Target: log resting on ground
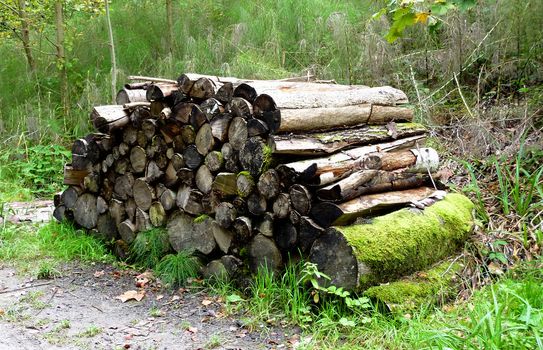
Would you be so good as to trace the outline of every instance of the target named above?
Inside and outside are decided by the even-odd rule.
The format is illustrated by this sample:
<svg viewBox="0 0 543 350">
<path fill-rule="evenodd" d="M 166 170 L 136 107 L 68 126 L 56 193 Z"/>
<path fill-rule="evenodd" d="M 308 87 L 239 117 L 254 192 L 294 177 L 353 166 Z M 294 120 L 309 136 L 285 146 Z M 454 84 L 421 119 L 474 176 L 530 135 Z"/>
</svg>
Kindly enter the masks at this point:
<svg viewBox="0 0 543 350">
<path fill-rule="evenodd" d="M 315 241 L 311 249 L 309 259 L 318 266 L 319 270 L 331 277 L 330 282 L 322 281 L 349 290 L 359 290 L 380 283 L 385 283 L 427 267 L 457 251 L 463 244 L 473 228 L 473 203 L 467 198 L 459 194 L 448 194 L 441 200 L 436 202 L 423 210 L 407 208 L 373 219 L 369 222 L 347 226 L 331 227 Z"/>
</svg>

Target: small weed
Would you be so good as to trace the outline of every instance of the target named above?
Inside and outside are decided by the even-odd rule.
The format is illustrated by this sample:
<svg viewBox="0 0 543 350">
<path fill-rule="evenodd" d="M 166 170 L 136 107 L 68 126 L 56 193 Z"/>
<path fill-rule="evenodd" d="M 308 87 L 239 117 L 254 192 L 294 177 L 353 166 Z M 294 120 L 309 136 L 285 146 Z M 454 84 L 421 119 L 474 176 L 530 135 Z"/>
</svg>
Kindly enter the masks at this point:
<svg viewBox="0 0 543 350">
<path fill-rule="evenodd" d="M 222 340 L 220 336 L 218 335 L 212 335 L 207 342 L 204 347 L 206 349 L 214 349 L 220 347 L 222 343 Z"/>
<path fill-rule="evenodd" d="M 187 321 L 182 321 L 180 325 L 181 329 L 186 330 L 188 330 L 191 326 L 191 324 Z"/>
<path fill-rule="evenodd" d="M 86 338 L 94 337 L 99 334 L 103 331 L 102 328 L 99 327 L 94 325 L 90 325 L 85 331 L 82 332 L 77 336 L 82 337 L 88 337 Z"/>
<path fill-rule="evenodd" d="M 172 286 L 177 286 L 182 285 L 186 282 L 188 278 L 197 277 L 201 265 L 198 259 L 187 252 L 182 251 L 175 254 L 171 254 L 167 255 L 160 261 L 156 267 L 156 272 L 157 274 L 165 284 Z"/>
<path fill-rule="evenodd" d="M 64 329 L 68 329 L 71 328 L 71 324 L 70 321 L 65 319 L 65 320 L 60 321 L 60 322 L 55 328 L 55 330 L 59 331 Z"/>
<path fill-rule="evenodd" d="M 149 310 L 149 315 L 152 317 L 163 317 L 165 314 L 165 312 L 158 308 L 154 307 Z"/>
</svg>

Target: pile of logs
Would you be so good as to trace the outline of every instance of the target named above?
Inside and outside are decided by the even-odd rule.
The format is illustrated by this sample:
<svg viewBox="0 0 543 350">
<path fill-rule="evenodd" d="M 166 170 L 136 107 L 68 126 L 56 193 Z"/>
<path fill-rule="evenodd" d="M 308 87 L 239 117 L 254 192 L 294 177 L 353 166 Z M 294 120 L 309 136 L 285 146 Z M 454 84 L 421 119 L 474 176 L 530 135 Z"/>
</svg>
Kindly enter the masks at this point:
<svg viewBox="0 0 543 350">
<path fill-rule="evenodd" d="M 191 251 L 215 265 L 223 263 L 222 256 L 231 255 L 244 261 L 253 271 L 263 264 L 272 269 L 280 268 L 288 255 L 301 253 L 327 264 L 319 253 L 323 243 L 312 253 L 313 244 L 331 226 L 348 224 L 433 196 L 438 177 L 438 156 L 435 150 L 423 147 L 426 131 L 421 125 L 412 123 L 413 113 L 403 92 L 390 87 L 345 86 L 336 84 L 293 81 L 252 81 L 184 73 L 176 80 L 135 77 L 117 94 L 117 105 L 96 106 L 92 111 L 91 120 L 97 132 L 75 141 L 72 148 L 73 160 L 64 168 L 64 181 L 69 187 L 55 198 L 55 217 L 59 220 L 71 220 L 83 228 L 117 242 L 119 247 L 127 247 L 141 231 L 154 227 L 166 227 L 172 249 Z"/>
</svg>

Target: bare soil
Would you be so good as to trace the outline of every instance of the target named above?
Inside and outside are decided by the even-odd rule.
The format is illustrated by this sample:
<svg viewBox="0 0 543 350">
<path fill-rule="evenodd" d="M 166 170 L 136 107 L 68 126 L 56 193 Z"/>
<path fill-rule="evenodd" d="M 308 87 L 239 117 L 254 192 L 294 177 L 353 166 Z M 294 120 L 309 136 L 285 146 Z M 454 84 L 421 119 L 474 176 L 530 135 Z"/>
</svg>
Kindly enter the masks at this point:
<svg viewBox="0 0 543 350">
<path fill-rule="evenodd" d="M 274 349 L 289 348 L 296 344 L 299 330 L 279 327 L 271 328 L 264 325 L 257 325 L 258 332 L 244 327 L 242 315 L 226 315 L 223 301 L 218 297 L 208 295 L 202 288 L 173 290 L 163 288 L 152 280 L 141 289 L 136 286 L 137 271 L 120 269 L 113 266 L 100 264 L 85 266 L 74 264 L 64 268 L 63 277 L 47 280 L 26 280 L 9 267 L 0 267 L 0 349 L 198 349 Z M 115 298 L 128 290 L 145 291 L 145 296 L 140 302 L 133 300 L 123 302 Z"/>
</svg>

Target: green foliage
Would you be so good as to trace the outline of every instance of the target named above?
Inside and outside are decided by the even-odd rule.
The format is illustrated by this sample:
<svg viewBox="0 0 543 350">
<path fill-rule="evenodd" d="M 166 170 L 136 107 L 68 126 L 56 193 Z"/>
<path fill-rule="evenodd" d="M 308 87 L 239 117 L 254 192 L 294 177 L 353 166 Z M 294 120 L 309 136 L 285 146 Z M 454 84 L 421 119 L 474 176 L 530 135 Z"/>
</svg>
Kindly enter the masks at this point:
<svg viewBox="0 0 543 350">
<path fill-rule="evenodd" d="M 136 236 L 130 247 L 130 259 L 138 266 L 144 268 L 153 268 L 158 265 L 161 260 L 171 249 L 168 238 L 168 235 L 166 230 L 162 228 L 152 228 L 152 229 L 140 232 Z"/>
<path fill-rule="evenodd" d="M 436 30 L 442 23 L 441 17 L 446 15 L 450 11 L 457 10 L 464 12 L 473 8 L 477 4 L 477 0 L 391 0 L 386 7 L 381 9 L 380 11 L 373 15 L 374 19 L 386 14 L 390 14 L 392 18 L 392 23 L 388 32 L 385 37 L 388 42 L 392 43 L 398 39 L 401 38 L 406 28 L 416 25 L 418 23 L 427 24 L 431 30 Z"/>
<path fill-rule="evenodd" d="M 201 266 L 200 260 L 188 252 L 181 251 L 176 254 L 169 254 L 163 257 L 159 263 L 155 266 L 155 271 L 160 278 L 164 283 L 173 287 L 183 285 L 187 282 L 187 279 L 197 277 Z"/>
<path fill-rule="evenodd" d="M 0 188 L 2 193 L 0 200 L 5 201 L 21 199 L 27 199 L 29 195 L 27 190 L 31 190 L 33 195 L 39 198 L 50 197 L 55 193 L 61 190 L 63 186 L 62 168 L 71 156 L 71 153 L 63 147 L 58 145 L 35 145 L 30 147 L 20 148 L 7 148 L 2 151 L 0 155 Z"/>
</svg>

